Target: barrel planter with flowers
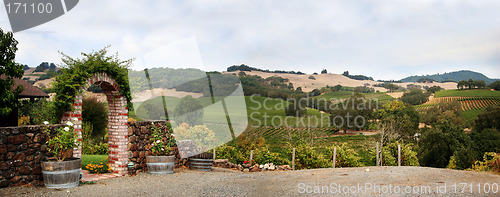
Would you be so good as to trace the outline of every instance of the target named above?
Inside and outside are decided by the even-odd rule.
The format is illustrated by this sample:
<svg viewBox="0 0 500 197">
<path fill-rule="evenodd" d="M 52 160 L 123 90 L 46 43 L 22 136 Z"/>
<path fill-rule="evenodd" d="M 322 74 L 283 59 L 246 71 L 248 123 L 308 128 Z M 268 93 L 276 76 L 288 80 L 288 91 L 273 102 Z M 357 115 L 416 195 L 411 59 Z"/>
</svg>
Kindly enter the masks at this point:
<svg viewBox="0 0 500 197">
<path fill-rule="evenodd" d="M 172 174 L 174 169 L 175 160 L 175 156 L 171 154 L 171 147 L 175 145 L 175 140 L 172 134 L 172 130 L 165 126 L 163 127 L 158 127 L 152 122 L 151 130 L 152 134 L 150 139 L 151 143 L 151 150 L 153 155 L 146 156 L 147 171 L 152 174 Z"/>
<path fill-rule="evenodd" d="M 79 145 L 78 137 L 73 128 L 73 123 L 67 122 L 64 128 L 59 128 L 53 132 L 49 131 L 47 120 L 43 123 L 47 125 L 44 133 L 49 136 L 49 140 L 46 142 L 49 150 L 54 156 L 53 158 L 49 158 L 48 161 L 42 162 L 42 173 L 45 187 L 54 189 L 73 188 L 79 185 L 81 166 L 81 158 L 72 158 L 73 154 L 72 150 Z"/>
</svg>

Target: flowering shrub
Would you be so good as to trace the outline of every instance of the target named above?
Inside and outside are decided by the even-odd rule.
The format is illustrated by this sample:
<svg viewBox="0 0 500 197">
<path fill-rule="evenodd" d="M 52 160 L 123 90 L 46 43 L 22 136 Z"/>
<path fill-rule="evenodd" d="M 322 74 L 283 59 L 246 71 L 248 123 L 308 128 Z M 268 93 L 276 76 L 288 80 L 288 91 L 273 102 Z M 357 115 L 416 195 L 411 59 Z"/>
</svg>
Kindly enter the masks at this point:
<svg viewBox="0 0 500 197">
<path fill-rule="evenodd" d="M 73 148 L 78 147 L 80 143 L 78 140 L 78 136 L 73 127 L 74 123 L 67 121 L 65 127 L 58 128 L 54 133 L 54 137 L 51 138 L 46 142 L 48 146 L 48 150 L 53 153 L 56 160 L 59 161 L 63 161 L 68 158 L 72 158 L 72 152 Z M 49 131 L 48 126 L 49 122 L 47 121 L 42 122 L 46 125 L 46 129 L 43 131 L 46 135 L 50 136 L 51 132 Z"/>
<path fill-rule="evenodd" d="M 471 169 L 475 171 L 491 171 L 495 173 L 500 174 L 500 153 L 490 152 L 486 152 L 483 157 L 483 161 L 476 160 Z"/>
<path fill-rule="evenodd" d="M 200 125 L 192 126 L 192 128 L 189 124 L 185 123 L 181 123 L 180 125 L 174 128 L 174 133 L 176 134 L 176 138 L 179 140 L 191 140 L 195 142 L 199 147 L 202 151 L 212 148 L 212 147 L 215 143 L 215 133 L 211 130 L 205 125 Z"/>
<path fill-rule="evenodd" d="M 153 154 L 158 156 L 161 155 L 168 155 L 172 146 L 175 146 L 175 140 L 172 133 L 172 130 L 167 127 L 158 127 L 153 123 L 152 122 L 151 132 L 152 130 L 152 135 L 150 139 L 151 143 L 152 141 L 151 147 L 152 145 L 151 149 Z M 162 132 L 162 129 L 165 129 L 165 133 Z M 164 142 L 163 138 L 166 138 L 166 141 Z"/>
<path fill-rule="evenodd" d="M 102 159 L 99 164 L 93 164 L 92 161 L 88 164 L 85 167 L 86 171 L 87 170 L 91 173 L 98 173 L 96 174 L 103 173 L 108 173 L 110 171 L 110 167 L 108 163 L 107 162 L 108 158 L 107 157 L 103 163 Z"/>
</svg>

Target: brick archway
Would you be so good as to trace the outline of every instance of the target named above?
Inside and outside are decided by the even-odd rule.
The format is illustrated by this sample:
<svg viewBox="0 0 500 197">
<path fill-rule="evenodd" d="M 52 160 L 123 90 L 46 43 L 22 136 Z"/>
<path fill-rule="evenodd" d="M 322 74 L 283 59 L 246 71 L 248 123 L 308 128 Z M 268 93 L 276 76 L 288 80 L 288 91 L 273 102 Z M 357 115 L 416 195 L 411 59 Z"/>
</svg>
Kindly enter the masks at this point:
<svg viewBox="0 0 500 197">
<path fill-rule="evenodd" d="M 88 89 L 93 83 L 99 85 L 104 91 L 107 98 L 109 108 L 108 115 L 108 129 L 109 157 L 108 161 L 113 173 L 125 174 L 127 173 L 128 153 L 128 127 L 127 122 L 128 116 L 127 101 L 126 97 L 122 96 L 119 91 L 119 87 L 115 81 L 107 73 L 95 73 L 81 88 L 82 92 Z M 75 130 L 78 134 L 78 140 L 82 142 L 82 106 L 83 94 L 78 94 L 73 105 L 73 111 L 65 112 L 63 115 L 61 122 L 64 123 L 67 121 L 73 121 Z M 74 150 L 73 155 L 74 157 L 81 158 L 82 147 L 80 146 Z"/>
</svg>

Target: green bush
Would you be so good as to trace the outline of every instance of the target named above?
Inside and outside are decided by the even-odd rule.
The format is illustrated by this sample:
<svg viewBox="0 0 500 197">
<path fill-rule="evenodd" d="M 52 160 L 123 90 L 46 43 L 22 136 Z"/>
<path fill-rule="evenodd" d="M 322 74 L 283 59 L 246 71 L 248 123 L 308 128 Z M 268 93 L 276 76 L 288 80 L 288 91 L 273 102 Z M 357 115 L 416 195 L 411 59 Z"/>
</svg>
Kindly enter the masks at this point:
<svg viewBox="0 0 500 197">
<path fill-rule="evenodd" d="M 295 165 L 297 169 L 306 169 L 321 168 L 325 168 L 330 166 L 331 164 L 326 158 L 325 160 L 325 156 L 322 154 L 317 153 L 315 149 L 306 144 L 299 144 L 296 148 L 295 161 Z M 292 149 L 289 149 L 289 154 L 292 154 Z"/>
<path fill-rule="evenodd" d="M 107 155 L 108 153 L 108 143 L 105 143 L 101 142 L 101 143 L 93 145 L 83 146 L 83 151 L 82 149 L 83 154 L 94 155 Z"/>
<path fill-rule="evenodd" d="M 398 148 L 399 142 L 395 142 L 387 145 L 382 148 L 382 165 L 385 166 L 397 166 L 398 164 Z M 413 150 L 414 146 L 413 144 L 401 144 L 401 165 L 404 166 L 419 166 L 419 164 L 417 156 L 417 152 Z M 374 150 L 373 152 L 374 156 L 372 158 L 373 161 L 377 160 L 376 159 L 376 155 Z"/>
<path fill-rule="evenodd" d="M 476 161 L 472 166 L 472 170 L 477 171 L 490 171 L 499 174 L 500 172 L 500 155 L 499 153 L 491 152 L 486 152 L 483 157 L 483 161 Z"/>
<path fill-rule="evenodd" d="M 252 163 L 261 164 L 272 163 L 278 165 L 290 164 L 289 160 L 282 158 L 279 153 L 275 153 L 270 151 L 268 145 L 265 144 L 264 138 L 260 138 L 255 140 L 251 140 L 243 134 L 237 138 L 236 146 L 224 145 L 216 149 L 218 159 L 228 159 L 231 163 L 241 164 L 245 161 L 249 160 L 250 151 L 253 150 L 253 159 Z"/>
<path fill-rule="evenodd" d="M 221 146 L 216 149 L 216 158 L 219 159 L 227 159 L 231 162 L 236 164 L 240 164 L 249 159 L 247 158 L 246 158 L 241 150 L 239 150 L 235 147 L 226 144 L 222 146 Z"/>
<path fill-rule="evenodd" d="M 90 122 L 93 127 L 92 131 L 90 135 L 90 139 L 95 142 L 100 142 L 104 141 L 104 137 L 107 131 L 108 115 L 106 104 L 98 101 L 96 97 L 83 98 L 82 111 L 82 118 L 84 122 Z"/>
<path fill-rule="evenodd" d="M 307 110 L 306 106 L 307 104 L 307 100 L 305 99 L 297 98 L 295 99 L 291 99 L 291 101 L 287 107 L 285 108 L 285 112 L 286 116 L 302 117 L 306 115 L 307 114 Z"/>
<path fill-rule="evenodd" d="M 330 157 L 330 160 L 334 159 L 332 158 L 334 150 L 335 147 L 337 148 L 336 153 L 336 167 L 359 167 L 364 165 L 360 162 L 361 157 L 359 157 L 357 153 L 352 149 L 348 148 L 347 143 L 342 143 L 340 146 L 333 146 L 327 149 L 327 153 Z"/>
<path fill-rule="evenodd" d="M 30 124 L 33 125 L 39 125 L 43 123 L 44 121 L 48 121 L 51 124 L 57 124 L 59 123 L 59 119 L 57 115 L 56 114 L 54 103 L 45 99 L 41 99 L 41 100 L 34 102 L 30 102 L 27 100 L 21 101 L 21 103 L 18 109 L 18 116 L 21 117 L 25 116 L 30 118 Z"/>
</svg>

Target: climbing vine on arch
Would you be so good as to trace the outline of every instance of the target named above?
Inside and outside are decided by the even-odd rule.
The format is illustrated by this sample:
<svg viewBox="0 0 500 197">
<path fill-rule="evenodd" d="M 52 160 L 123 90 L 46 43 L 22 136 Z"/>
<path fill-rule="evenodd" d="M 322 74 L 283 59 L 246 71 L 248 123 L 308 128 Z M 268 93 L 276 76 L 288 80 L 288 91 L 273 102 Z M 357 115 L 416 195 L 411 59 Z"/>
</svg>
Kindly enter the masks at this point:
<svg viewBox="0 0 500 197">
<path fill-rule="evenodd" d="M 110 47 L 108 46 L 98 51 L 89 53 L 80 53 L 84 58 L 73 58 L 61 52 L 63 64 L 61 70 L 63 74 L 57 77 L 53 85 L 54 91 L 56 92 L 55 103 L 58 114 L 60 118 L 64 112 L 71 110 L 71 106 L 75 101 L 75 96 L 82 93 L 80 88 L 85 85 L 88 79 L 92 77 L 96 73 L 107 73 L 110 77 L 114 79 L 119 87 L 120 94 L 125 96 L 130 106 L 131 94 L 129 85 L 127 68 L 131 65 L 133 59 L 125 60 L 123 61 L 119 59 L 117 54 L 109 56 L 107 54 L 107 49 Z"/>
</svg>

